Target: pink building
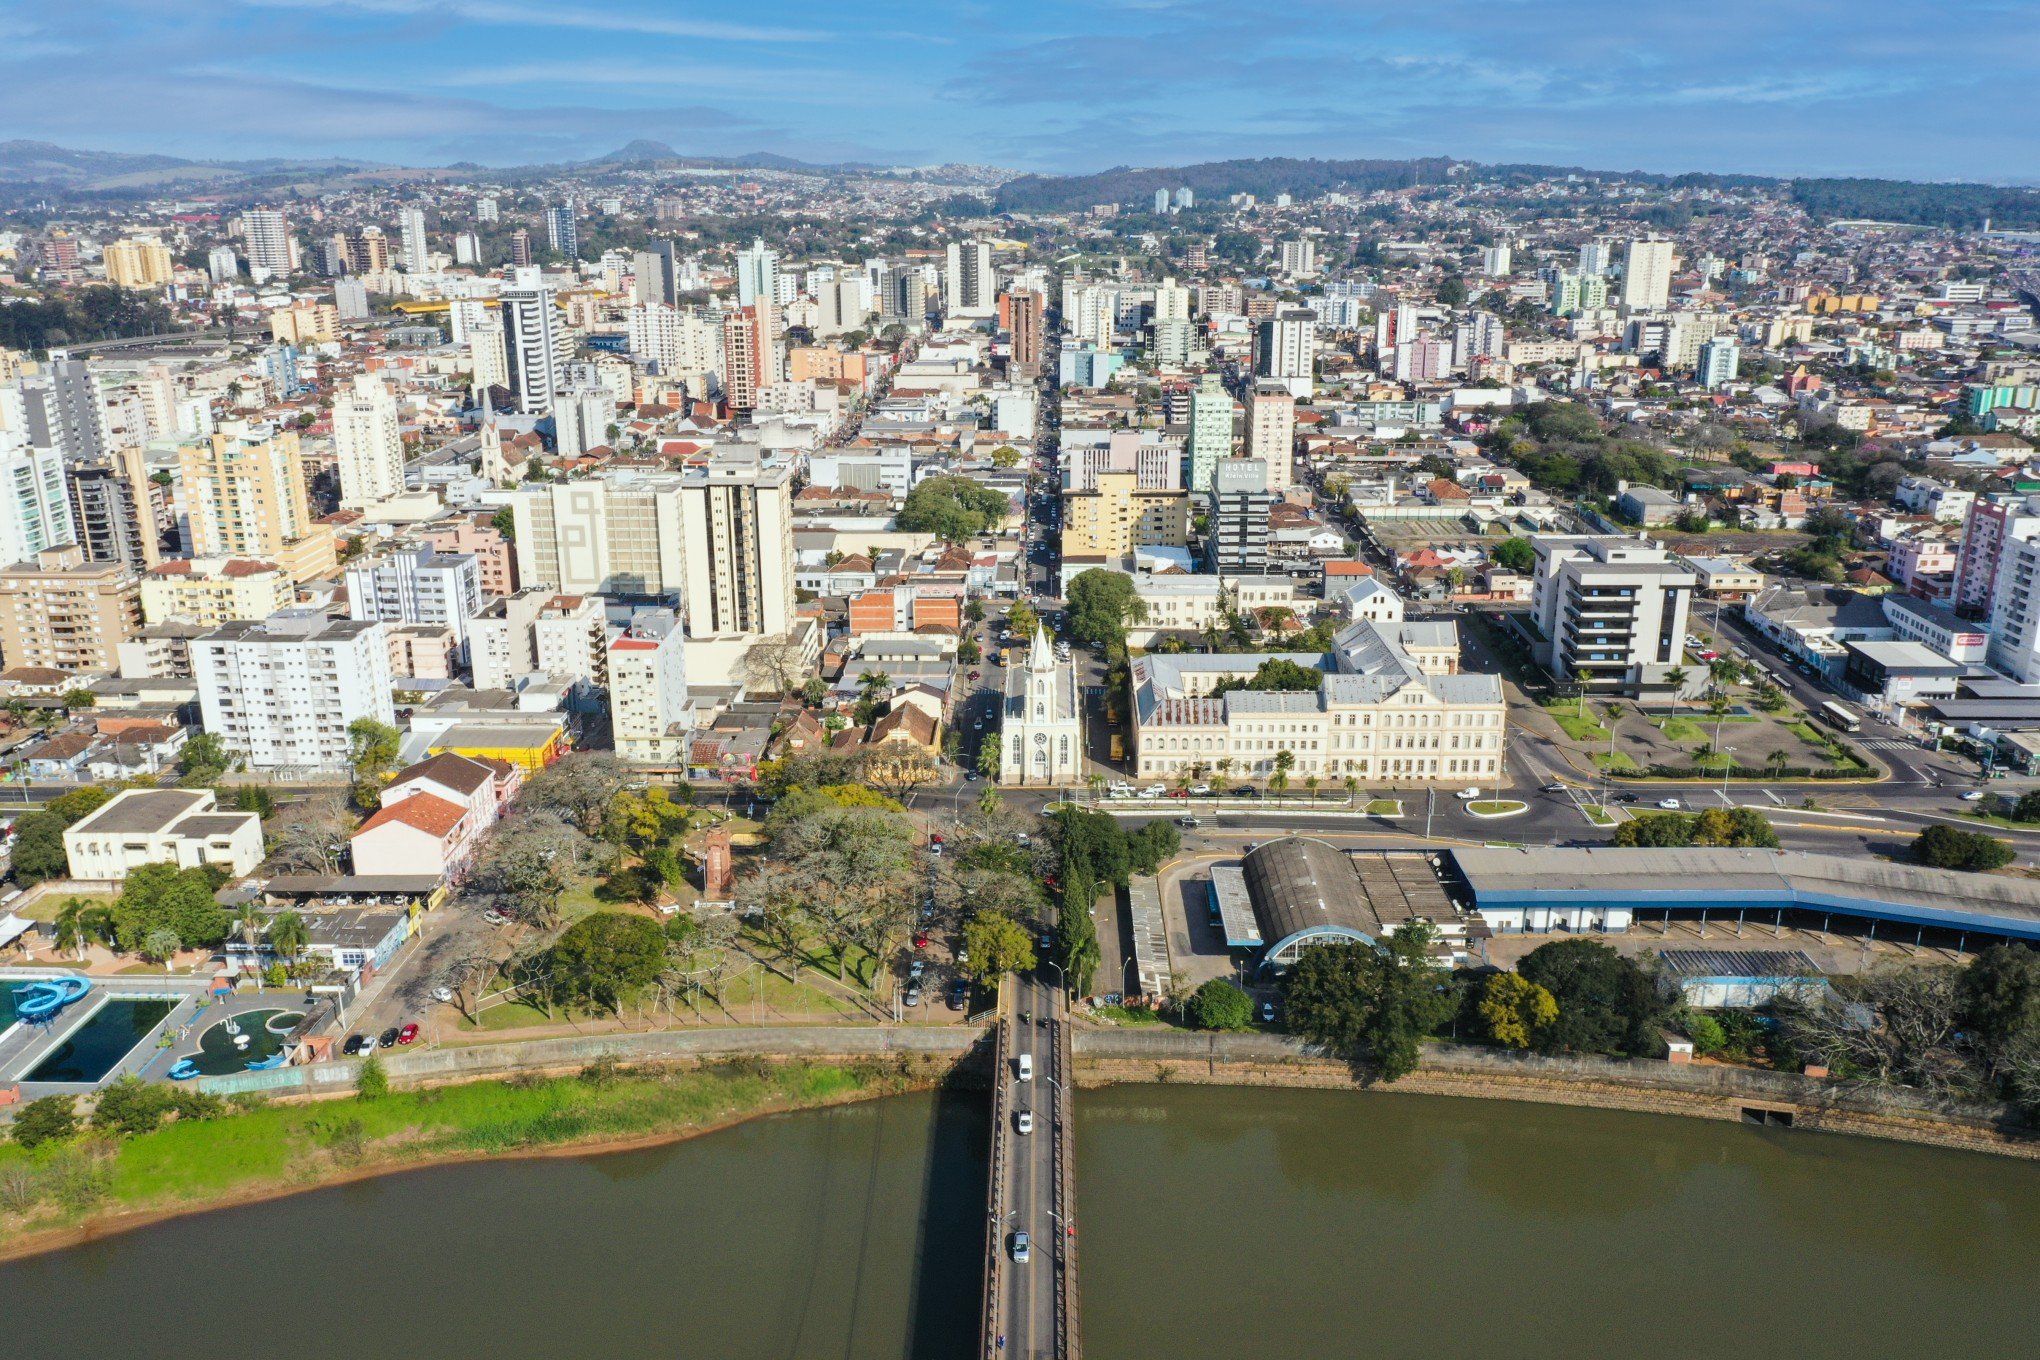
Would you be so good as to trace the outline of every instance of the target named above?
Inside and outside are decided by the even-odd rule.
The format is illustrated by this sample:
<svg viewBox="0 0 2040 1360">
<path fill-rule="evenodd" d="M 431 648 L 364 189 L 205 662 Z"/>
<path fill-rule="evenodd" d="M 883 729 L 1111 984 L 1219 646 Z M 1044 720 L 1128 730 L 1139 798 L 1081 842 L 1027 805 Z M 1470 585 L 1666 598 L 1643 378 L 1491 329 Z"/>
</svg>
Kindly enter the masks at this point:
<svg viewBox="0 0 2040 1360">
<path fill-rule="evenodd" d="M 488 516 L 477 515 L 457 518 L 423 531 L 419 536 L 420 541 L 443 553 L 471 553 L 477 559 L 481 587 L 486 594 L 501 597 L 516 594 L 517 584 L 514 545 L 493 527 Z"/>
<path fill-rule="evenodd" d="M 1953 545 L 1942 539 L 1903 539 L 1891 546 L 1887 573 L 1895 583 L 1917 598 L 1943 600 L 1951 593 L 1958 557 Z"/>
</svg>

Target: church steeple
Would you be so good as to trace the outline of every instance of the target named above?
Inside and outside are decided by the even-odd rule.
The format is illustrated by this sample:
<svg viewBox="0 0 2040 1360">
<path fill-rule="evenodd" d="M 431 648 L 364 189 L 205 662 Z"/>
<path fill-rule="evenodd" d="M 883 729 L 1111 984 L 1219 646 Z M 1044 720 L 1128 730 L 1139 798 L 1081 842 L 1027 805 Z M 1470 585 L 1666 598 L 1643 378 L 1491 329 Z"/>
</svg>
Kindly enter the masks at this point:
<svg viewBox="0 0 2040 1360">
<path fill-rule="evenodd" d="M 1027 667 L 1032 671 L 1052 671 L 1055 665 L 1054 654 L 1046 634 L 1044 626 L 1037 621 L 1037 628 L 1030 650 Z"/>
</svg>

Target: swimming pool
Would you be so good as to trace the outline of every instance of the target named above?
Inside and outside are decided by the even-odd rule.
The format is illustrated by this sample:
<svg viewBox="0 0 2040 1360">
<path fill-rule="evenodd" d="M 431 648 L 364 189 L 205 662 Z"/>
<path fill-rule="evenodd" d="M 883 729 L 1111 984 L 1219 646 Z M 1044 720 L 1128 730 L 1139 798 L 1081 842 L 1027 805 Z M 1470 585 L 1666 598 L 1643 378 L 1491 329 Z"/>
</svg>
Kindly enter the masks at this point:
<svg viewBox="0 0 2040 1360">
<path fill-rule="evenodd" d="M 178 998 L 157 996 L 109 996 L 51 1052 L 20 1079 L 27 1082 L 57 1082 L 96 1083 L 104 1078 L 149 1037 L 176 1005 Z"/>
<path fill-rule="evenodd" d="M 285 1039 L 304 1017 L 303 1011 L 274 1009 L 244 1012 L 230 1020 L 247 1044 L 237 1044 L 235 1034 L 228 1030 L 229 1020 L 218 1021 L 203 1032 L 197 1052 L 187 1055 L 200 1075 L 219 1075 L 246 1070 L 255 1062 L 268 1060 L 281 1050 Z"/>
</svg>

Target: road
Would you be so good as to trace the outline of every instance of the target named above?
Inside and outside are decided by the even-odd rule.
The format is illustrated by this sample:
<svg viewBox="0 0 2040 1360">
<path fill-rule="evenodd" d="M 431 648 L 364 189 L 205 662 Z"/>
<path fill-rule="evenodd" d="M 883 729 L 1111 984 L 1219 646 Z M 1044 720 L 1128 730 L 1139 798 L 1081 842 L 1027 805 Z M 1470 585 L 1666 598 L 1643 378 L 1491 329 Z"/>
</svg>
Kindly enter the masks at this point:
<svg viewBox="0 0 2040 1360">
<path fill-rule="evenodd" d="M 1064 1225 L 1056 1204 L 1056 1140 L 1069 1136 L 1068 1089 L 1057 1073 L 1056 1027 L 1065 1023 L 1059 986 L 1034 976 L 1019 976 L 1008 992 L 1011 1062 L 999 1079 L 1008 1083 L 1009 1120 L 998 1135 L 1006 1140 L 1006 1173 L 992 1210 L 1001 1217 L 1001 1245 L 1006 1261 L 994 1317 L 1005 1345 L 1000 1349 L 995 1336 L 992 1351 L 1005 1357 L 1050 1357 L 1056 1354 L 1057 1275 L 1063 1268 Z M 1013 1259 L 1015 1232 L 1027 1232 L 1031 1258 L 1024 1264 Z M 1018 1080 L 1017 1072 L 1021 1054 L 1032 1060 L 1032 1081 Z M 1017 1132 L 1023 1110 L 1034 1120 L 1032 1133 Z"/>
</svg>

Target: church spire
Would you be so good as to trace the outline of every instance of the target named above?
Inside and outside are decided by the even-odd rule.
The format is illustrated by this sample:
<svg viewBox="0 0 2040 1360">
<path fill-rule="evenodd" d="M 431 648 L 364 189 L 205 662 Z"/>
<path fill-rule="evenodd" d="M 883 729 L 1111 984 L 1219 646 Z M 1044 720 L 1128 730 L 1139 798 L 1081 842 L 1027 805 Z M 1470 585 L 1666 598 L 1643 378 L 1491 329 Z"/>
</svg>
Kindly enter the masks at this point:
<svg viewBox="0 0 2040 1360">
<path fill-rule="evenodd" d="M 1055 664 L 1053 651 L 1049 643 L 1044 626 L 1037 621 L 1036 633 L 1030 649 L 1028 664 L 1030 670 L 1040 671 L 1053 669 Z"/>
</svg>

